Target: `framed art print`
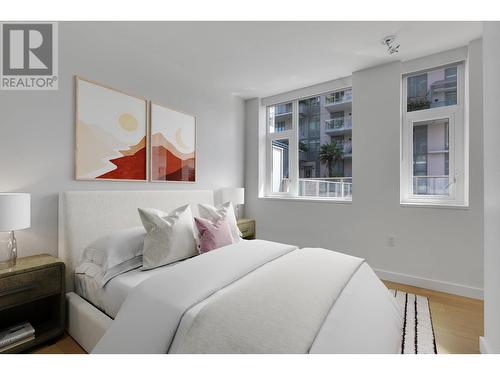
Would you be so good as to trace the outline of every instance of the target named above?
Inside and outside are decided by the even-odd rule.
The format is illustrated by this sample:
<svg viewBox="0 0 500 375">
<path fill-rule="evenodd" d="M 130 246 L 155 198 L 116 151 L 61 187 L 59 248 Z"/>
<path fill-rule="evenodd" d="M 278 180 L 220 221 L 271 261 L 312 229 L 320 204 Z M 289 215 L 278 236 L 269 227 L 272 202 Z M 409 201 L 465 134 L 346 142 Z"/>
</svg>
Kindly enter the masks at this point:
<svg viewBox="0 0 500 375">
<path fill-rule="evenodd" d="M 195 182 L 196 176 L 196 119 L 194 116 L 177 111 L 152 103 L 150 109 L 151 113 L 150 120 L 151 124 L 150 171 L 150 177 L 152 181 Z"/>
<path fill-rule="evenodd" d="M 147 126 L 148 120 L 147 101 L 76 76 L 76 180 L 100 180 L 147 181 Z"/>
</svg>

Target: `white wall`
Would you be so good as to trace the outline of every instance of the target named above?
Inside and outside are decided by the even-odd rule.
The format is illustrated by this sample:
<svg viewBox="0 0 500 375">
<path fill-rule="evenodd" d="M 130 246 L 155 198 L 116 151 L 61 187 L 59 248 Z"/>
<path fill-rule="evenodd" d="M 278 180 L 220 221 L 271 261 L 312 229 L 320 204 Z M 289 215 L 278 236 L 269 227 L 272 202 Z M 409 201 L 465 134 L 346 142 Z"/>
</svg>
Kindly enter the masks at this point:
<svg viewBox="0 0 500 375">
<path fill-rule="evenodd" d="M 500 353 L 500 221 L 500 104 L 500 48 L 500 22 L 484 22 L 483 56 L 484 78 L 484 220 L 484 336 L 481 341 L 481 352 Z"/>
<path fill-rule="evenodd" d="M 246 178 L 247 193 L 246 216 L 257 219 L 257 237 L 291 243 L 301 246 L 318 246 L 341 251 L 367 259 L 370 265 L 379 270 L 383 278 L 476 297 L 482 297 L 483 273 L 483 235 L 482 112 L 482 83 L 481 40 L 470 43 L 470 208 L 464 209 L 401 207 L 399 201 L 400 110 L 401 63 L 396 62 L 353 73 L 353 204 L 296 201 L 258 198 L 258 181 L 263 175 L 258 169 L 259 164 L 258 155 L 262 137 L 258 130 L 262 109 L 257 98 L 246 101 L 246 137 L 247 141 Z M 396 236 L 394 248 L 389 246 L 388 235 Z"/>
<path fill-rule="evenodd" d="M 0 191 L 22 191 L 32 193 L 32 228 L 16 233 L 18 239 L 19 257 L 43 252 L 57 255 L 57 192 L 68 190 L 110 190 L 216 189 L 223 186 L 243 186 L 244 148 L 244 105 L 243 100 L 211 87 L 203 86 L 192 77 L 191 73 L 169 63 L 168 46 L 156 46 L 147 42 L 149 37 L 158 31 L 158 23 L 59 23 L 59 90 L 54 92 L 0 91 Z M 197 116 L 197 182 L 193 184 L 124 182 L 86 182 L 74 180 L 74 74 L 98 81 L 124 91 Z"/>
</svg>

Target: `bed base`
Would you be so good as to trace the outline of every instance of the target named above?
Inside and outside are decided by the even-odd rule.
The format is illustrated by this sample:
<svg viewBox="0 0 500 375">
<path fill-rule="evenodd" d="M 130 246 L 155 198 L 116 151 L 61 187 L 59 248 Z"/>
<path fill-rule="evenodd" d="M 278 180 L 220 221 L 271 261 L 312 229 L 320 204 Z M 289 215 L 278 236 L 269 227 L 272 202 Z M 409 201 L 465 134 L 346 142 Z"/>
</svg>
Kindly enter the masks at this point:
<svg viewBox="0 0 500 375">
<path fill-rule="evenodd" d="M 59 193 L 59 226 L 58 257 L 65 263 L 68 315 L 67 329 L 69 333 L 87 352 L 91 352 L 113 320 L 94 306 L 73 292 L 74 288 L 74 272 L 80 261 L 85 247 L 93 241 L 116 230 L 143 225 L 137 212 L 137 207 L 154 207 L 163 211 L 169 212 L 185 204 L 191 204 L 194 216 L 198 214 L 197 203 L 214 204 L 214 193 L 210 190 L 183 190 L 135 191 L 71 191 Z"/>
<path fill-rule="evenodd" d="M 108 316 L 74 292 L 70 292 L 66 294 L 68 312 L 67 329 L 70 336 L 86 351 L 90 353 L 104 334 L 107 329 L 111 324 L 113 320 Z"/>
</svg>

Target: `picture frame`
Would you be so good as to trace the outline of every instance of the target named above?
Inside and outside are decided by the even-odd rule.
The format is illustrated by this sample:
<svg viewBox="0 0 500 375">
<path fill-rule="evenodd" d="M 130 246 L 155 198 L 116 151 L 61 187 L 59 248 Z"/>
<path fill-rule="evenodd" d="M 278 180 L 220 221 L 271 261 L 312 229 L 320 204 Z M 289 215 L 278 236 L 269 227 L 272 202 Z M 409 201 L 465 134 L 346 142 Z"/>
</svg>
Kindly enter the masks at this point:
<svg viewBox="0 0 500 375">
<path fill-rule="evenodd" d="M 105 181 L 137 181 L 144 182 L 149 180 L 149 113 L 147 100 L 124 92 L 103 84 L 75 75 L 75 180 Z"/>
<path fill-rule="evenodd" d="M 149 108 L 150 130 L 149 155 L 150 167 L 149 174 L 151 182 L 196 183 L 196 131 L 197 121 L 196 116 L 167 107 L 150 101 Z"/>
</svg>

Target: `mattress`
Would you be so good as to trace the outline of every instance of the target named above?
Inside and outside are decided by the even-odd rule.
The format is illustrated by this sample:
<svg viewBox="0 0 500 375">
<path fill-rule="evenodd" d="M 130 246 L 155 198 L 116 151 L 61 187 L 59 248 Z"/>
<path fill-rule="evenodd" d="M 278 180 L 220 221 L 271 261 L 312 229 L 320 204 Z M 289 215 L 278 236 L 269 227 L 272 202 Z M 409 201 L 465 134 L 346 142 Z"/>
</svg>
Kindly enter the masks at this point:
<svg viewBox="0 0 500 375">
<path fill-rule="evenodd" d="M 75 274 L 75 292 L 82 297 L 109 316 L 114 319 L 124 301 L 132 289 L 144 281 L 151 277 L 159 274 L 163 272 L 168 268 L 176 264 L 176 262 L 168 265 L 151 270 L 143 271 L 140 268 L 129 271 L 119 275 L 110 280 L 103 288 L 100 287 L 96 277 L 92 276 L 92 272 L 87 271 L 85 274 Z M 100 270 L 97 267 L 95 274 Z"/>
</svg>

